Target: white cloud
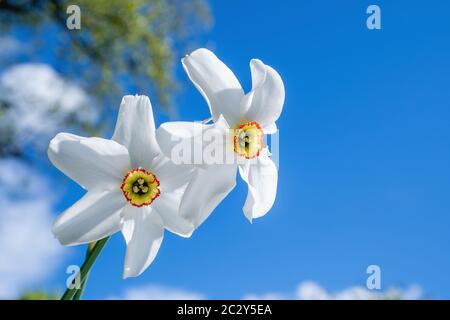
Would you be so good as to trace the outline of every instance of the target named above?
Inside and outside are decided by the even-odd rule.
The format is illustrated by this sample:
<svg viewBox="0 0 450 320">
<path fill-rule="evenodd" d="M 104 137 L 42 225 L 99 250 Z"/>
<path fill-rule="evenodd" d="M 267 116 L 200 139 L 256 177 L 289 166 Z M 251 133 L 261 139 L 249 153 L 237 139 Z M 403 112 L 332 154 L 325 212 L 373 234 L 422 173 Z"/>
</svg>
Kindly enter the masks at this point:
<svg viewBox="0 0 450 320">
<path fill-rule="evenodd" d="M 16 38 L 9 36 L 4 36 L 0 37 L 0 58 L 9 57 L 16 54 L 21 53 L 25 51 L 25 47 L 23 43 L 19 42 Z"/>
<path fill-rule="evenodd" d="M 0 159 L 0 199 L 9 197 L 11 198 L 16 197 L 19 195 L 23 195 L 22 199 L 27 199 L 31 197 L 37 197 L 44 194 L 48 190 L 48 185 L 45 179 L 35 170 L 28 166 L 23 162 L 16 159 Z"/>
<path fill-rule="evenodd" d="M 301 300 L 324 300 L 329 299 L 329 294 L 320 286 L 316 283 L 312 281 L 305 281 L 298 286 L 296 291 L 295 298 Z"/>
<path fill-rule="evenodd" d="M 47 144 L 49 139 L 57 132 L 68 128 L 68 122 L 83 123 L 93 123 L 98 116 L 87 94 L 79 87 L 65 80 L 49 65 L 37 63 L 23 63 L 10 67 L 0 75 L 0 99 L 5 108 L 0 121 L 0 135 L 9 134 L 15 143 L 21 145 L 29 143 L 40 144 Z"/>
<path fill-rule="evenodd" d="M 405 289 L 397 288 L 390 288 L 384 291 L 369 290 L 361 286 L 353 286 L 337 292 L 329 292 L 314 281 L 304 281 L 298 285 L 296 291 L 289 293 L 271 292 L 260 294 L 248 294 L 243 296 L 241 300 L 280 300 L 284 299 L 295 300 L 363 300 L 386 299 L 398 299 L 415 300 L 423 298 L 422 290 L 419 286 L 413 285 Z M 109 299 L 142 300 L 201 300 L 208 299 L 207 295 L 196 292 L 164 286 L 153 285 L 147 285 L 126 289 L 121 296 L 112 297 Z"/>
<path fill-rule="evenodd" d="M 287 295 L 281 293 L 277 293 L 273 292 L 274 293 L 256 294 L 248 294 L 243 297 L 242 300 L 280 300 L 293 299 Z"/>
<path fill-rule="evenodd" d="M 44 177 L 41 176 L 34 170 L 18 160 L 0 160 L 0 206 L 2 210 L 0 214 L 0 298 L 15 298 L 25 290 L 29 289 L 49 277 L 62 260 L 63 249 L 51 234 L 52 217 L 52 199 L 49 195 L 49 189 Z"/>
<path fill-rule="evenodd" d="M 416 285 L 411 285 L 405 289 L 393 287 L 383 291 L 369 290 L 362 286 L 354 286 L 335 292 L 329 292 L 314 281 L 305 281 L 300 283 L 294 293 L 287 294 L 277 293 L 267 293 L 258 295 L 254 294 L 245 295 L 244 299 L 262 300 L 273 299 L 285 299 L 308 300 L 365 300 L 388 299 L 398 299 L 413 300 L 422 299 L 423 297 L 422 289 Z"/>
<path fill-rule="evenodd" d="M 182 289 L 172 288 L 164 286 L 154 285 L 148 285 L 139 287 L 130 288 L 126 290 L 121 297 L 112 297 L 112 299 L 137 300 L 203 300 L 207 298 L 203 295 L 195 292 L 187 291 Z"/>
</svg>

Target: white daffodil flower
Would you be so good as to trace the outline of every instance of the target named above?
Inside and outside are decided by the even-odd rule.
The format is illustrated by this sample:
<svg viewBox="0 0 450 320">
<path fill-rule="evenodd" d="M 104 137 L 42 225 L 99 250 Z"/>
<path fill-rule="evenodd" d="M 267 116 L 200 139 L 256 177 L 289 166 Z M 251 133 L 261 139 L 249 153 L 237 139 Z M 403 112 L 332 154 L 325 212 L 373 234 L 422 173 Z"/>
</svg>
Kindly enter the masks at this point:
<svg viewBox="0 0 450 320">
<path fill-rule="evenodd" d="M 89 243 L 106 237 L 121 230 L 127 245 L 124 270 L 124 278 L 140 275 L 154 260 L 163 239 L 164 228 L 183 237 L 189 237 L 194 229 L 193 225 L 179 216 L 178 208 L 185 186 L 191 173 L 185 167 L 176 165 L 163 155 L 155 136 L 155 127 L 152 109 L 149 98 L 145 96 L 125 96 L 122 101 L 114 134 L 111 140 L 94 137 L 90 138 L 82 137 L 67 133 L 59 133 L 50 143 L 48 151 L 49 158 L 54 165 L 65 174 L 87 190 L 86 194 L 77 202 L 58 217 L 53 226 L 53 232 L 62 245 L 75 245 Z"/>
<path fill-rule="evenodd" d="M 158 140 L 165 141 L 163 151 L 167 155 L 173 157 L 173 151 L 178 141 L 187 137 L 195 141 L 198 135 L 205 137 L 205 132 L 226 130 L 231 143 L 224 143 L 225 154 L 232 152 L 238 161 L 233 163 L 216 164 L 197 166 L 194 177 L 188 186 L 180 206 L 180 214 L 191 221 L 197 226 L 203 222 L 212 211 L 235 186 L 237 168 L 248 187 L 248 194 L 243 210 L 246 217 L 251 221 L 266 214 L 272 207 L 276 196 L 278 175 L 276 165 L 269 157 L 269 153 L 264 144 L 264 134 L 274 134 L 277 130 L 275 122 L 281 114 L 285 96 L 284 86 L 280 75 L 271 67 L 256 59 L 251 60 L 252 90 L 245 95 L 240 83 L 231 70 L 209 50 L 202 48 L 185 57 L 182 61 L 183 66 L 189 77 L 208 103 L 214 124 L 210 125 L 186 122 L 172 122 L 163 124 L 157 131 Z"/>
</svg>

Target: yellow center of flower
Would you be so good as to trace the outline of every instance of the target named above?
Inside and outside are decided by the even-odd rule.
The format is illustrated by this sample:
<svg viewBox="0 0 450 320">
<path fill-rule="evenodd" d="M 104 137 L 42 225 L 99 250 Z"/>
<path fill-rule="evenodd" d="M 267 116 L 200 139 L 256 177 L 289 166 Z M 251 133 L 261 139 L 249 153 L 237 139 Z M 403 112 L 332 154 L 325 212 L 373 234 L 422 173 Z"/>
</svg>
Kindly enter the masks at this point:
<svg viewBox="0 0 450 320">
<path fill-rule="evenodd" d="M 260 126 L 257 122 L 253 121 L 239 125 L 237 129 L 235 129 L 234 134 L 233 144 L 234 150 L 237 154 L 247 159 L 251 159 L 259 156 L 260 152 L 264 146 L 263 137 L 264 139 L 264 134 Z"/>
<path fill-rule="evenodd" d="M 123 179 L 121 187 L 124 195 L 128 202 L 134 206 L 139 207 L 150 205 L 160 194 L 160 188 L 159 190 L 160 183 L 154 174 L 141 168 L 137 168 L 132 170 L 127 173 Z"/>
</svg>

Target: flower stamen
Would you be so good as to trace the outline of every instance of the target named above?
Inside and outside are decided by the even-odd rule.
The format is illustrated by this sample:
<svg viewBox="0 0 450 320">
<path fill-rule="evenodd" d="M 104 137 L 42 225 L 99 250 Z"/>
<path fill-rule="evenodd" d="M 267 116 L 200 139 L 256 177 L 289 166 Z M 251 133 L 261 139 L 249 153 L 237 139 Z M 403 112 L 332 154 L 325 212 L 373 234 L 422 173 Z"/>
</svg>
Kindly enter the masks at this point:
<svg viewBox="0 0 450 320">
<path fill-rule="evenodd" d="M 260 126 L 257 122 L 253 121 L 242 124 L 236 128 L 234 134 L 233 145 L 235 153 L 247 159 L 251 159 L 259 156 L 260 152 L 264 146 L 263 140 L 264 134 Z"/>
<path fill-rule="evenodd" d="M 159 190 L 160 183 L 154 174 L 146 170 L 141 168 L 137 168 L 130 171 L 126 174 L 122 181 L 121 189 L 125 197 L 130 204 L 134 206 L 139 207 L 150 205 L 160 194 L 160 188 Z"/>
</svg>

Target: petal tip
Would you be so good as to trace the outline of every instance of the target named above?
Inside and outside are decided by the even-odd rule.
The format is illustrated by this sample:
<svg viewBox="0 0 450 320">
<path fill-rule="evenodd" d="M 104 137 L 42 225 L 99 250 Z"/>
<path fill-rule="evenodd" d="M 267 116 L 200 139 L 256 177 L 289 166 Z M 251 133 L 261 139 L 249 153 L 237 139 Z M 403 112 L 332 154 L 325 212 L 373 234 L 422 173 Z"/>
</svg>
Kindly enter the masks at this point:
<svg viewBox="0 0 450 320">
<path fill-rule="evenodd" d="M 252 213 L 247 210 L 244 207 L 243 209 L 244 215 L 247 220 L 248 220 L 250 224 L 253 224 L 253 217 Z"/>
<path fill-rule="evenodd" d="M 181 236 L 184 238 L 191 238 L 191 237 L 194 233 L 195 229 L 196 231 L 196 226 L 193 225 L 195 224 L 190 224 L 189 227 L 189 231 L 185 233 L 180 235 Z"/>
<path fill-rule="evenodd" d="M 142 272 L 136 274 L 136 272 L 133 272 L 130 267 L 125 267 L 123 272 L 122 277 L 124 280 L 130 278 L 139 276 Z"/>
<path fill-rule="evenodd" d="M 250 64 L 253 65 L 259 65 L 263 67 L 265 67 L 265 65 L 262 60 L 261 60 L 257 58 L 254 58 L 250 60 Z"/>
</svg>

